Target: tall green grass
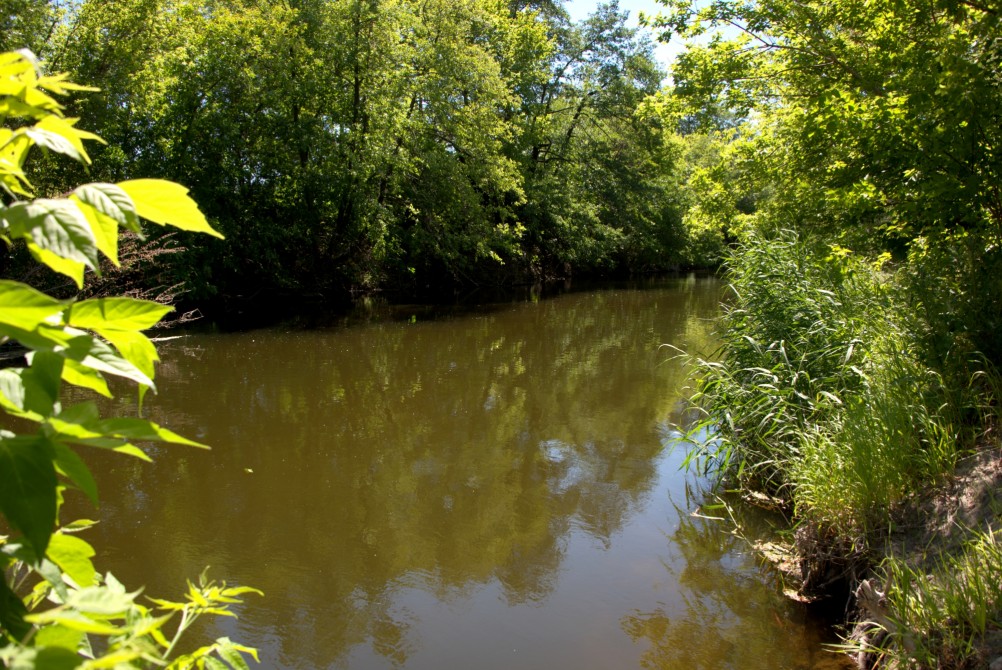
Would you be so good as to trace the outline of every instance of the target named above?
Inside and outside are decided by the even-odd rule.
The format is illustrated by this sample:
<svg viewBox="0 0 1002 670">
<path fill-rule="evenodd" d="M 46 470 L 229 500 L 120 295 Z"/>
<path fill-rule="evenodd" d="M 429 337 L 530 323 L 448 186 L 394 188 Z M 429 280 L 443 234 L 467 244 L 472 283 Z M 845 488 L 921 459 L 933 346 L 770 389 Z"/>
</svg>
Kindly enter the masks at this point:
<svg viewBox="0 0 1002 670">
<path fill-rule="evenodd" d="M 969 540 L 959 554 L 939 556 L 931 573 L 911 566 L 901 559 L 888 559 L 883 567 L 886 578 L 886 608 L 893 625 L 890 635 L 882 644 L 884 654 L 895 659 L 898 668 L 968 668 L 987 667 L 992 658 L 977 658 L 980 644 L 991 630 L 1002 627 L 1002 548 L 999 533 L 988 531 L 969 531 Z"/>
<path fill-rule="evenodd" d="M 800 521 L 811 523 L 824 532 L 854 541 L 885 525 L 889 510 L 909 493 L 951 470 L 956 456 L 954 419 L 939 373 L 925 366 L 904 323 L 892 278 L 842 249 L 808 244 L 786 230 L 772 236 L 751 236 L 731 255 L 726 267 L 734 294 L 721 323 L 722 349 L 714 359 L 696 361 L 697 388 L 694 400 L 706 413 L 705 425 L 715 426 L 714 438 L 691 454 L 690 463 L 703 468 L 720 467 L 745 488 L 757 488 L 788 499 Z"/>
<path fill-rule="evenodd" d="M 792 509 L 807 575 L 820 574 L 831 584 L 829 568 L 858 576 L 881 559 L 895 514 L 954 472 L 959 454 L 1001 423 L 1002 376 L 991 366 L 1000 356 L 979 348 L 1002 338 L 977 323 L 975 305 L 965 298 L 957 278 L 974 266 L 945 251 L 920 248 L 894 273 L 884 271 L 840 248 L 807 243 L 790 231 L 770 235 L 752 234 L 732 254 L 725 266 L 734 292 L 718 330 L 723 346 L 712 358 L 692 360 L 697 381 L 694 399 L 705 418 L 692 432 L 711 436 L 690 452 L 688 463 L 703 470 L 718 469 L 742 489 L 759 489 L 784 499 Z M 895 668 L 979 668 L 978 644 L 988 631 L 1002 629 L 1002 545 L 996 531 L 1002 518 L 996 514 L 994 524 L 958 552 L 942 553 L 930 575 L 913 560 L 888 559 L 882 564 L 889 583 L 885 597 L 887 634 L 880 650 Z"/>
</svg>

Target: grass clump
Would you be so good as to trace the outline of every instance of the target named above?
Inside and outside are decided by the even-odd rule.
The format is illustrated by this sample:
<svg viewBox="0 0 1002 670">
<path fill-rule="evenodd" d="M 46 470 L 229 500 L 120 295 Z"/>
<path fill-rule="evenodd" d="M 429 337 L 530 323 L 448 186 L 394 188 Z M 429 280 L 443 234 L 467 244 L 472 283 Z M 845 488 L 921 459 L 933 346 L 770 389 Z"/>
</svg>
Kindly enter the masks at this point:
<svg viewBox="0 0 1002 670">
<path fill-rule="evenodd" d="M 702 468 L 722 467 L 742 486 L 782 496 L 793 506 L 798 519 L 814 524 L 824 537 L 831 534 L 854 543 L 885 523 L 890 508 L 920 484 L 951 470 L 955 457 L 954 429 L 939 374 L 923 365 L 902 325 L 890 277 L 838 247 L 812 247 L 788 231 L 772 237 L 753 236 L 734 252 L 727 266 L 735 295 L 723 318 L 721 357 L 696 362 L 698 385 L 695 400 L 706 412 L 707 423 L 716 426 L 715 439 L 690 455 Z"/>
<path fill-rule="evenodd" d="M 856 257 L 845 248 L 808 243 L 794 233 L 785 231 L 773 234 L 751 233 L 732 254 L 726 267 L 734 294 L 722 317 L 721 348 L 711 359 L 693 360 L 697 386 L 693 399 L 705 418 L 690 434 L 709 435 L 689 453 L 687 464 L 703 471 L 716 470 L 739 487 L 782 499 L 792 514 L 804 596 L 838 583 L 856 591 L 862 617 L 871 614 L 855 586 L 888 551 L 891 530 L 906 509 L 922 508 L 922 498 L 940 483 L 950 482 L 959 458 L 998 423 L 999 377 L 976 344 L 989 336 L 960 318 L 972 310 L 952 306 L 950 289 L 924 279 L 925 271 L 947 275 L 961 265 L 938 269 L 930 252 L 892 272 Z M 875 647 L 865 636 L 848 644 L 884 654 L 891 667 L 975 668 L 986 632 L 997 631 L 1002 656 L 1002 546 L 992 524 L 959 551 L 944 552 L 933 569 L 922 570 L 913 559 L 888 558 L 882 563 L 890 584 L 878 600 L 885 647 Z"/>
<path fill-rule="evenodd" d="M 987 667 L 995 655 L 1002 653 L 1002 640 L 988 641 L 987 637 L 992 634 L 999 638 L 1002 625 L 1002 545 L 998 531 L 969 531 L 969 540 L 958 554 L 938 556 L 930 573 L 924 568 L 914 568 L 900 558 L 889 558 L 883 566 L 887 585 L 883 605 L 887 611 L 886 635 L 878 646 L 884 655 L 894 659 L 899 668 L 968 668 Z"/>
</svg>

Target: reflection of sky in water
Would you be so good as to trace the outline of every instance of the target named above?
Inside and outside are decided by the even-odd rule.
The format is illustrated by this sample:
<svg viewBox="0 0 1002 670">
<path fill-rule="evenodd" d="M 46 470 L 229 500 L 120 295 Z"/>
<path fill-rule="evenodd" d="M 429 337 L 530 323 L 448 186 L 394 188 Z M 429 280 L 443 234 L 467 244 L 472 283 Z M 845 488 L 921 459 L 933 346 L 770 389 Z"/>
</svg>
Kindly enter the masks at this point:
<svg viewBox="0 0 1002 670">
<path fill-rule="evenodd" d="M 475 316 L 424 323 L 393 323 L 326 331 L 276 331 L 183 338 L 164 348 L 160 397 L 147 402 L 151 418 L 214 445 L 214 451 L 160 450 L 155 467 L 111 458 L 97 467 L 104 504 L 94 543 L 106 553 L 101 562 L 131 585 L 146 582 L 148 594 L 171 597 L 208 563 L 215 577 L 256 586 L 267 594 L 241 608 L 241 620 L 208 627 L 260 648 L 264 668 L 554 668 L 675 667 L 674 641 L 685 642 L 684 660 L 694 667 L 729 667 L 747 655 L 737 648 L 725 654 L 719 641 L 748 637 L 742 650 L 777 645 L 773 659 L 806 655 L 796 618 L 729 533 L 689 514 L 696 504 L 678 468 L 686 449 L 665 450 L 670 424 L 686 414 L 673 391 L 683 385 L 680 369 L 658 347 L 664 340 L 706 351 L 720 285 L 692 281 L 670 290 L 610 291 L 487 310 Z M 700 624 L 718 639 L 697 634 Z"/>
</svg>

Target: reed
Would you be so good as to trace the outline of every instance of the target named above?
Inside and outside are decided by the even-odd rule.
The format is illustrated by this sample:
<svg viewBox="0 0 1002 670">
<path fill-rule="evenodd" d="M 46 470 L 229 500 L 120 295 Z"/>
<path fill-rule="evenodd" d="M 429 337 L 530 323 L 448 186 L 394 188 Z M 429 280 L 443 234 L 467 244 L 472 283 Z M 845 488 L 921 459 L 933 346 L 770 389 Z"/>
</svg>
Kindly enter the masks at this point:
<svg viewBox="0 0 1002 670">
<path fill-rule="evenodd" d="M 734 295 L 722 318 L 722 348 L 713 358 L 693 360 L 697 383 L 694 400 L 704 411 L 703 432 L 712 425 L 714 438 L 690 453 L 689 464 L 704 470 L 717 468 L 741 485 L 783 497 L 793 506 L 798 522 L 815 524 L 822 532 L 853 543 L 885 528 L 892 506 L 910 493 L 951 471 L 956 460 L 956 400 L 945 390 L 940 373 L 926 366 L 902 317 L 893 278 L 842 249 L 809 245 L 792 232 L 784 231 L 770 237 L 751 235 L 726 264 Z"/>
<path fill-rule="evenodd" d="M 886 579 L 886 605 L 892 625 L 880 646 L 882 653 L 900 668 L 967 668 L 986 667 L 992 659 L 979 658 L 977 653 L 986 635 L 1002 626 L 1002 549 L 998 532 L 968 530 L 969 539 L 959 554 L 943 554 L 934 563 L 933 572 L 913 567 L 900 559 L 888 559 L 883 566 Z"/>
</svg>

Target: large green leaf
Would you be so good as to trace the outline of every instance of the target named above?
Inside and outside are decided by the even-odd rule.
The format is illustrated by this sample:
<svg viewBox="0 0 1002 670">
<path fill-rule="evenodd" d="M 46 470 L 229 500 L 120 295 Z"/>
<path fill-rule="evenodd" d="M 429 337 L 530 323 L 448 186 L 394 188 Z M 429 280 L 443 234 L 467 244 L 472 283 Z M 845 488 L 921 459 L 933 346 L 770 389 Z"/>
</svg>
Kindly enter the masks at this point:
<svg viewBox="0 0 1002 670">
<path fill-rule="evenodd" d="M 50 326 L 44 323 L 31 331 L 0 323 L 0 336 L 4 336 L 17 341 L 27 348 L 42 351 L 60 351 L 71 345 L 72 339 L 85 332 L 75 329 L 68 329 L 63 326 Z"/>
<path fill-rule="evenodd" d="M 86 265 L 79 261 L 68 259 L 41 247 L 29 240 L 27 243 L 27 247 L 31 255 L 40 263 L 47 266 L 54 271 L 68 277 L 73 280 L 78 289 L 82 289 Z"/>
<path fill-rule="evenodd" d="M 28 613 L 22 600 L 9 588 L 5 579 L 0 579 L 0 628 L 7 632 L 16 639 L 24 639 L 31 629 L 31 625 L 25 622 L 24 618 Z M 4 567 L 1 562 L 0 567 Z"/>
<path fill-rule="evenodd" d="M 57 533 L 52 535 L 47 552 L 47 557 L 58 566 L 80 587 L 88 587 L 94 584 L 96 572 L 91 559 L 96 553 L 90 544 L 76 536 Z"/>
<path fill-rule="evenodd" d="M 91 473 L 81 458 L 70 447 L 54 440 L 52 444 L 55 455 L 55 463 L 57 471 L 74 483 L 88 498 L 96 507 L 99 503 L 97 485 Z"/>
<path fill-rule="evenodd" d="M 53 462 L 54 454 L 49 442 L 40 436 L 21 436 L 7 439 L 0 438 L 0 509 L 12 527 L 21 532 L 37 556 L 44 556 L 56 521 L 57 501 L 57 477 Z"/>
<path fill-rule="evenodd" d="M 92 140 L 105 143 L 98 135 L 75 127 L 79 118 L 66 118 L 59 115 L 51 114 L 42 119 L 35 125 L 35 129 L 54 133 L 62 137 L 70 143 L 75 151 L 75 158 L 85 163 L 90 164 L 90 159 L 83 144 L 83 140 Z"/>
<path fill-rule="evenodd" d="M 156 179 L 139 179 L 121 182 L 117 185 L 131 197 L 139 216 L 160 225 L 172 225 L 183 230 L 205 233 L 220 238 L 224 237 L 211 227 L 195 202 L 188 195 L 188 189 L 173 182 Z"/>
<path fill-rule="evenodd" d="M 25 128 L 25 134 L 38 146 L 59 153 L 69 156 L 80 162 L 89 162 L 89 159 L 84 152 L 80 152 L 70 139 L 53 130 L 35 127 Z"/>
<path fill-rule="evenodd" d="M 58 401 L 63 367 L 63 358 L 57 354 L 45 351 L 37 351 L 26 354 L 31 367 L 19 371 L 24 387 L 24 410 L 44 416 L 51 415 L 55 405 Z"/>
<path fill-rule="evenodd" d="M 116 347 L 120 354 L 124 357 L 141 371 L 152 379 L 154 375 L 154 364 L 160 360 L 155 345 L 142 332 L 130 331 L 101 330 L 100 334 Z"/>
<path fill-rule="evenodd" d="M 134 202 L 128 194 L 119 185 L 107 183 L 91 183 L 79 187 L 74 190 L 72 196 L 111 219 L 118 225 L 134 232 L 140 232 L 139 220 Z"/>
<path fill-rule="evenodd" d="M 85 300 L 73 304 L 68 313 L 69 323 L 74 326 L 100 332 L 106 329 L 136 331 L 148 329 L 155 325 L 168 313 L 174 311 L 172 307 L 149 301 L 123 297 L 112 297 Z"/>
<path fill-rule="evenodd" d="M 8 280 L 0 280 L 0 324 L 6 324 L 27 330 L 32 330 L 41 323 L 55 319 L 66 307 L 68 303 L 53 298 L 22 283 Z"/>
<path fill-rule="evenodd" d="M 94 427 L 105 434 L 135 440 L 159 441 L 177 444 L 206 448 L 206 445 L 190 440 L 147 420 L 134 418 L 112 418 L 97 422 Z"/>
<path fill-rule="evenodd" d="M 16 203 L 5 210 L 3 215 L 7 222 L 12 236 L 23 237 L 32 241 L 42 249 L 46 249 L 64 258 L 83 263 L 92 268 L 97 268 L 99 257 L 95 239 L 89 223 L 75 202 L 67 199 L 38 199 L 31 202 Z"/>
<path fill-rule="evenodd" d="M 69 346 L 64 352 L 65 356 L 78 361 L 81 365 L 101 372 L 118 376 L 134 381 L 139 384 L 154 388 L 155 386 L 151 378 L 134 365 L 111 349 L 109 345 L 92 336 L 86 335 L 73 337 Z"/>
<path fill-rule="evenodd" d="M 76 361 L 68 358 L 65 362 L 62 373 L 64 381 L 70 384 L 91 390 L 107 398 L 111 398 L 112 394 L 109 388 L 106 380 L 102 374 L 96 370 L 84 366 Z"/>
</svg>

